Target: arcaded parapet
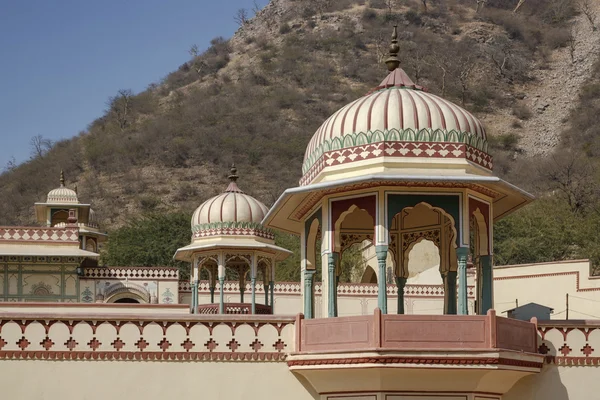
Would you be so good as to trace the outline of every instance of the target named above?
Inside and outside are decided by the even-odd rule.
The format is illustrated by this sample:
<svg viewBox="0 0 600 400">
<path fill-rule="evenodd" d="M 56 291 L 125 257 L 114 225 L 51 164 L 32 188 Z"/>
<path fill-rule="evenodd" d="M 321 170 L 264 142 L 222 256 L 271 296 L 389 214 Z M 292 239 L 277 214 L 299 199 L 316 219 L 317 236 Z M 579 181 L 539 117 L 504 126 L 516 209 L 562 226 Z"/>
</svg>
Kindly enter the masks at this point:
<svg viewBox="0 0 600 400">
<path fill-rule="evenodd" d="M 51 313 L 4 313 L 0 318 L 0 359 L 79 360 L 150 360 L 177 361 L 184 360 L 207 361 L 283 361 L 293 345 L 293 318 L 266 316 L 262 318 L 250 318 L 241 316 L 236 318 L 213 316 L 209 318 L 196 316 L 166 315 L 161 316 L 112 314 L 94 315 L 93 319 L 79 314 L 62 314 L 58 316 Z"/>
</svg>

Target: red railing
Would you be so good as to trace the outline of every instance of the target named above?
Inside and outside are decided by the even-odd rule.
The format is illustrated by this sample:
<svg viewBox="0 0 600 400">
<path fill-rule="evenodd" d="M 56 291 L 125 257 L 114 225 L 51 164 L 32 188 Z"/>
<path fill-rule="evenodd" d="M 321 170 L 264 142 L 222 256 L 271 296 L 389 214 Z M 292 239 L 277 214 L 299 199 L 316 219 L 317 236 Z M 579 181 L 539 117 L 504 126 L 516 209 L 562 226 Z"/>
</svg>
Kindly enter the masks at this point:
<svg viewBox="0 0 600 400">
<path fill-rule="evenodd" d="M 247 303 L 224 303 L 224 313 L 227 314 L 239 315 L 248 314 L 252 314 L 251 304 Z M 219 303 L 214 303 L 212 304 L 198 305 L 198 314 L 219 314 Z M 272 314 L 271 306 L 267 306 L 262 304 L 255 304 L 255 314 L 264 315 L 268 315 Z"/>
<path fill-rule="evenodd" d="M 300 316 L 296 322 L 297 342 L 297 352 L 306 352 L 354 351 L 376 349 L 397 351 L 412 350 L 490 350 L 497 349 L 519 351 L 529 353 L 537 353 L 537 332 L 535 323 L 514 320 L 496 316 L 493 309 L 486 315 L 384 315 L 377 308 L 373 316 L 363 316 L 305 320 Z"/>
</svg>

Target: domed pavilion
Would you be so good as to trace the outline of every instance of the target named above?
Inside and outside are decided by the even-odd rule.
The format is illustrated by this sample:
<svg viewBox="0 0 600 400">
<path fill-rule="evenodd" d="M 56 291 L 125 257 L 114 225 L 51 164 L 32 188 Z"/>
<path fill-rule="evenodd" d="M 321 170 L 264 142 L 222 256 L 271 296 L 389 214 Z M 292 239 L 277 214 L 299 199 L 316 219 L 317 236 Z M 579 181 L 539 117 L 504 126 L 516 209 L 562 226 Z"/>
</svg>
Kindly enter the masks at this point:
<svg viewBox="0 0 600 400">
<path fill-rule="evenodd" d="M 191 263 L 192 313 L 213 313 L 228 314 L 252 313 L 269 314 L 273 313 L 273 296 L 275 266 L 276 262 L 287 258 L 291 252 L 275 245 L 273 232 L 261 223 L 268 210 L 266 206 L 253 197 L 243 192 L 237 185 L 237 169 L 233 165 L 229 177 L 230 182 L 225 192 L 203 202 L 194 212 L 191 220 L 192 236 L 191 244 L 176 251 L 175 259 Z M 198 287 L 201 269 L 208 272 L 211 305 L 198 305 Z M 226 304 L 224 300 L 225 278 L 238 280 L 240 289 L 240 303 Z M 265 292 L 265 305 L 256 304 L 256 280 L 259 275 L 262 276 Z M 244 297 L 248 276 L 251 283 L 251 301 L 249 309 L 244 303 Z M 219 303 L 217 308 L 213 301 L 217 278 L 219 282 Z"/>
<path fill-rule="evenodd" d="M 467 260 L 473 260 L 477 276 L 476 312 L 484 315 L 492 306 L 492 223 L 532 201 L 531 195 L 493 175 L 493 159 L 489 154 L 486 133 L 482 123 L 466 110 L 429 92 L 413 82 L 399 66 L 397 32 L 395 27 L 389 57 L 386 62 L 389 73 L 382 82 L 369 93 L 345 106 L 328 118 L 317 130 L 306 148 L 299 187 L 286 190 L 267 214 L 263 222 L 265 226 L 300 235 L 301 248 L 304 312 L 306 318 L 314 317 L 314 278 L 317 266 L 317 257 L 321 256 L 323 302 L 322 316 L 337 317 L 337 286 L 341 270 L 340 255 L 352 245 L 369 240 L 375 245 L 377 258 L 378 306 L 384 314 L 388 310 L 386 286 L 388 252 L 394 266 L 389 266 L 398 287 L 397 313 L 405 313 L 404 287 L 409 276 L 408 256 L 414 246 L 424 240 L 432 241 L 439 251 L 440 261 L 439 271 L 444 285 L 444 313 L 449 314 L 467 314 Z M 316 252 L 317 240 L 321 240 L 321 255 Z"/>
</svg>

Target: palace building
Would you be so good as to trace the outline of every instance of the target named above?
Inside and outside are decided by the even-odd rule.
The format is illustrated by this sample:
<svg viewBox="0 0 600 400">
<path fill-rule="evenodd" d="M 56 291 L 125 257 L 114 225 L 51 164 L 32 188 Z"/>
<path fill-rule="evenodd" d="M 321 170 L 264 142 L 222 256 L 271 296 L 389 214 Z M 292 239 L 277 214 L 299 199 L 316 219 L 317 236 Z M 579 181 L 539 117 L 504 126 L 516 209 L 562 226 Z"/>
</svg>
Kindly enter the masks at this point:
<svg viewBox="0 0 600 400">
<path fill-rule="evenodd" d="M 493 267 L 493 223 L 533 201 L 532 195 L 494 175 L 484 126 L 472 113 L 416 85 L 399 66 L 397 33 L 394 27 L 385 77 L 372 91 L 345 106 L 326 119 L 308 142 L 298 187 L 287 189 L 270 209 L 244 191 L 237 169 L 232 166 L 226 191 L 201 203 L 191 217 L 191 243 L 177 250 L 173 258 L 190 263 L 190 281 L 180 281 L 177 268 L 104 266 L 99 263 L 100 248 L 109 238 L 100 228 L 90 204 L 80 204 L 77 191 L 67 188 L 62 172 L 59 187 L 34 206 L 39 227 L 0 227 L 0 386 L 8 399 L 95 399 L 108 398 L 148 399 L 192 397 L 227 399 L 352 400 L 555 400 L 600 398 L 594 377 L 600 372 L 600 317 L 600 281 L 589 275 L 589 260 Z M 300 282 L 275 282 L 276 265 L 292 253 L 274 242 L 274 230 L 300 236 Z M 357 248 L 364 261 L 348 283 L 342 280 L 344 252 Z"/>
</svg>

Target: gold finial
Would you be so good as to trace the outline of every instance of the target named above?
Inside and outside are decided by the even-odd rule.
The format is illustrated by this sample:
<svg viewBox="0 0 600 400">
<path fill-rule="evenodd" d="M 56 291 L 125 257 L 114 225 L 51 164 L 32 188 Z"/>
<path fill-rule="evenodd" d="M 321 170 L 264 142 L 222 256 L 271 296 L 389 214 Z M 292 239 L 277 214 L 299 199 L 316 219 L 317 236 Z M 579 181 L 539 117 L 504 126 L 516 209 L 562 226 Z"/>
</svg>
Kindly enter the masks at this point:
<svg viewBox="0 0 600 400">
<path fill-rule="evenodd" d="M 63 187 L 65 186 L 65 181 L 64 172 L 61 168 L 60 179 L 60 186 Z"/>
<path fill-rule="evenodd" d="M 400 49 L 398 43 L 397 36 L 398 38 L 397 31 L 397 25 L 395 25 L 393 30 L 391 43 L 389 49 L 389 57 L 385 60 L 385 64 L 386 64 L 389 71 L 393 71 L 399 67 L 400 61 L 398 57 L 398 53 Z"/>
<path fill-rule="evenodd" d="M 239 177 L 237 174 L 237 168 L 236 168 L 234 163 L 233 162 L 230 170 L 230 174 L 228 177 L 228 179 L 232 182 L 236 182 Z"/>
</svg>

